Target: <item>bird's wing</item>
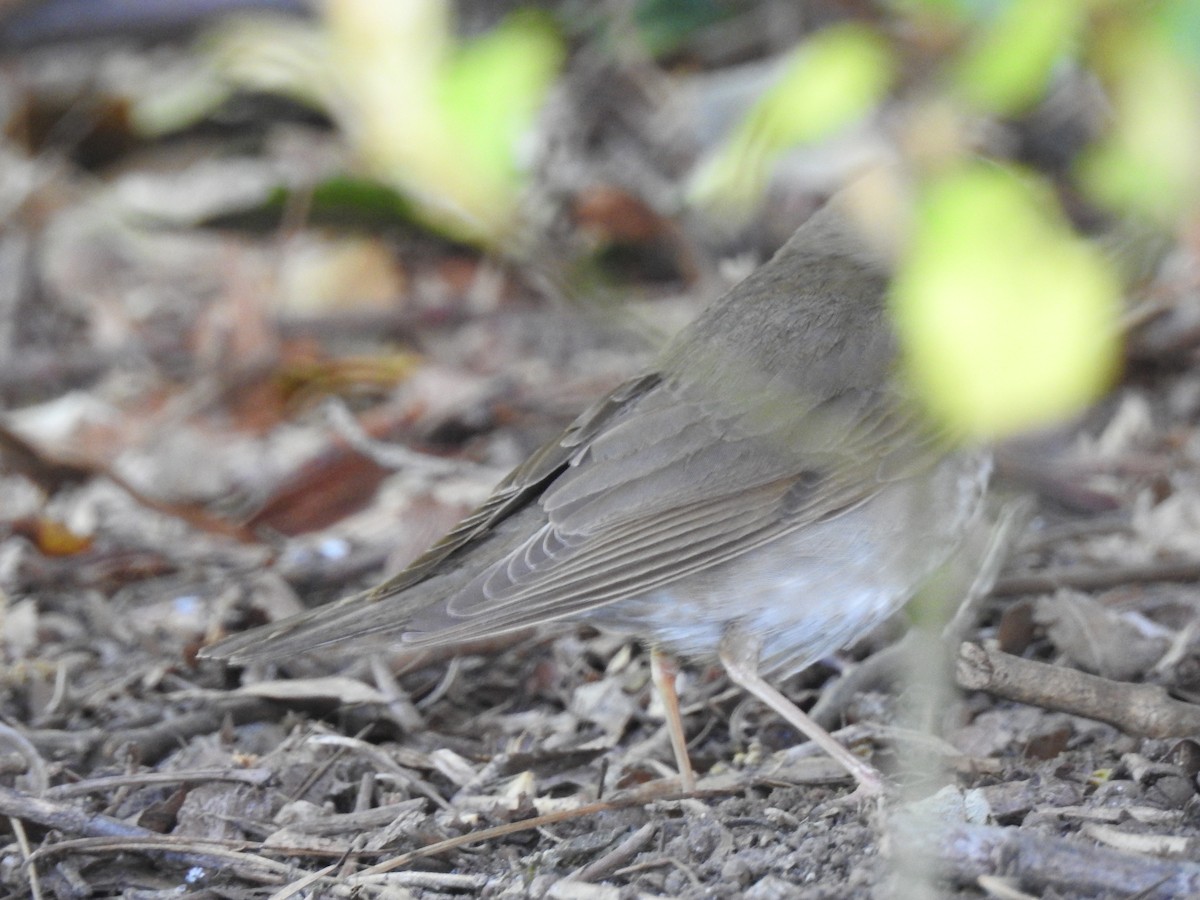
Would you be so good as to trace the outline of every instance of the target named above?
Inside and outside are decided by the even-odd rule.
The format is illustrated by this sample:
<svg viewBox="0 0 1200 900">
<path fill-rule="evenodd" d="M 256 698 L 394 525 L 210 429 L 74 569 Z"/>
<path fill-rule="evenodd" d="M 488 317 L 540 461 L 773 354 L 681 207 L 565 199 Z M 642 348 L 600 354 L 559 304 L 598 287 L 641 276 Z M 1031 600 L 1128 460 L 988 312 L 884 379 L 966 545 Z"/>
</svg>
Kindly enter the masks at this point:
<svg viewBox="0 0 1200 900">
<path fill-rule="evenodd" d="M 656 386 L 661 378 L 657 373 L 650 373 L 625 382 L 583 413 L 558 436 L 546 443 L 502 480 L 483 503 L 401 572 L 366 593 L 376 599 L 398 593 L 438 572 L 448 558 L 460 551 L 468 550 L 488 534 L 496 525 L 539 496 L 551 480 L 559 474 L 581 447 L 586 447 L 611 421 Z"/>
<path fill-rule="evenodd" d="M 889 409 L 865 391 L 851 391 L 803 415 L 816 434 L 807 447 L 796 448 L 795 422 L 781 414 L 776 430 L 746 433 L 744 415 L 725 420 L 674 395 L 659 403 L 647 396 L 643 406 L 597 437 L 544 491 L 537 502 L 544 515 L 537 529 L 442 601 L 425 606 L 410 617 L 402 640 L 406 645 L 469 639 L 584 613 L 589 609 L 659 589 L 867 501 L 892 481 L 933 463 L 940 448 L 903 407 Z"/>
<path fill-rule="evenodd" d="M 865 501 L 915 461 L 931 455 L 911 437 L 921 432 L 900 408 L 871 390 L 850 390 L 812 409 L 794 395 L 787 401 L 763 390 L 756 403 L 740 398 L 725 403 L 694 387 L 684 390 L 655 374 L 622 385 L 506 478 L 486 502 L 409 568 L 376 588 L 294 618 L 231 638 L 209 649 L 206 655 L 239 660 L 286 657 L 312 648 L 355 641 L 360 647 L 393 645 L 418 646 L 463 641 L 577 615 L 592 608 L 657 589 Z"/>
<path fill-rule="evenodd" d="M 371 591 L 212 647 L 208 655 L 239 659 L 276 657 L 353 639 L 362 647 L 396 643 L 418 646 L 469 639 L 581 614 L 593 608 L 660 588 L 867 501 L 890 483 L 931 465 L 942 453 L 892 379 L 893 348 L 882 310 L 886 275 L 870 254 L 862 252 L 833 210 L 813 216 L 773 258 L 687 328 L 665 353 L 662 371 L 631 382 L 602 401 L 506 479 L 480 508 L 404 572 Z"/>
</svg>

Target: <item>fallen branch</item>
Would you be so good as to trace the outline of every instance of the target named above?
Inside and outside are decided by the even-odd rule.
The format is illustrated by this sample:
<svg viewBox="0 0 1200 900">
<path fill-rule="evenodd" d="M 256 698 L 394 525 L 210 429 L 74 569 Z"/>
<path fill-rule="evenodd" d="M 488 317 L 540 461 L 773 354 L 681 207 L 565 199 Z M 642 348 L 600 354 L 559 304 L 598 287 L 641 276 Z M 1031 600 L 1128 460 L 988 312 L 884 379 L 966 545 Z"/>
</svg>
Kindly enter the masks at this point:
<svg viewBox="0 0 1200 900">
<path fill-rule="evenodd" d="M 419 859 L 438 855 L 473 844 L 491 841 L 508 835 L 616 810 L 648 805 L 653 802 L 679 800 L 687 798 L 710 799 L 722 798 L 742 792 L 754 784 L 775 784 L 783 777 L 785 783 L 821 783 L 831 780 L 845 780 L 846 773 L 826 757 L 791 762 L 782 768 L 755 774 L 748 778 L 735 774 L 708 776 L 699 780 L 693 792 L 681 792 L 678 778 L 661 779 L 606 799 L 470 832 L 436 842 L 391 858 L 355 874 L 346 883 L 365 882 L 372 877 L 403 869 Z"/>
<path fill-rule="evenodd" d="M 285 714 L 286 708 L 280 704 L 254 697 L 231 695 L 210 703 L 209 708 L 180 714 L 153 725 L 111 731 L 103 728 L 93 728 L 74 731 L 51 729 L 26 731 L 25 735 L 40 753 L 48 757 L 76 756 L 85 758 L 95 754 L 104 759 L 113 759 L 126 744 L 136 746 L 140 763 L 147 765 L 155 763 L 193 737 L 214 732 L 221 727 L 227 716 L 234 725 L 276 720 Z"/>
<path fill-rule="evenodd" d="M 1053 837 L 1037 831 L 1012 827 L 962 825 L 941 829 L 914 826 L 902 815 L 891 825 L 889 855 L 896 860 L 911 859 L 915 854 L 941 864 L 943 875 L 961 883 L 972 883 L 985 876 L 1001 876 L 1018 881 L 1022 890 L 1040 895 L 1049 890 L 1067 890 L 1071 896 L 1116 896 L 1155 900 L 1200 896 L 1200 865 L 1194 862 L 1160 860 L 1144 855 L 1121 852 L 1105 846 L 1094 846 L 1070 839 Z"/>
<path fill-rule="evenodd" d="M 1085 591 L 1096 591 L 1128 584 L 1143 584 L 1167 582 L 1190 582 L 1200 579 L 1200 561 L 1185 560 L 1168 562 L 1108 568 L 1088 566 L 1069 567 L 1007 576 L 998 580 L 992 591 L 992 596 L 1016 596 L 1052 593 L 1064 587 Z"/>
<path fill-rule="evenodd" d="M 1093 719 L 1113 725 L 1126 733 L 1156 738 L 1193 735 L 1200 731 L 1200 706 L 1172 699 L 1162 686 L 1115 681 L 1068 668 L 1028 660 L 976 644 L 964 643 L 960 647 L 956 668 L 956 679 L 960 687 L 969 690 L 981 690 L 1002 698 Z"/>
<path fill-rule="evenodd" d="M 68 834 L 123 841 L 142 842 L 158 842 L 160 846 L 167 840 L 163 835 L 100 813 L 86 811 L 79 807 L 35 797 L 0 786 L 0 815 L 30 822 Z M 223 848 L 216 848 L 220 853 L 212 853 L 213 847 L 206 847 L 204 852 L 168 851 L 162 857 L 181 865 L 197 865 L 220 870 L 227 862 L 222 855 L 228 852 Z"/>
</svg>

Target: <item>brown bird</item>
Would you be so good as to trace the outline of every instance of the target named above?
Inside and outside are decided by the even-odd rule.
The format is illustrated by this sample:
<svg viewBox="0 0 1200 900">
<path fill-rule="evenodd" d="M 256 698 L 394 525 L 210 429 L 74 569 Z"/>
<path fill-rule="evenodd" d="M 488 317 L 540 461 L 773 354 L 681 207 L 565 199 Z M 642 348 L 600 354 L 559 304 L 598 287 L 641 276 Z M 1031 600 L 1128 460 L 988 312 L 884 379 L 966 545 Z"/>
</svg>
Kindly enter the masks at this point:
<svg viewBox="0 0 1200 900">
<path fill-rule="evenodd" d="M 659 650 L 700 661 L 719 659 L 733 679 L 841 762 L 867 792 L 881 789 L 879 773 L 838 743 L 762 677 L 792 674 L 860 637 L 903 605 L 956 548 L 982 503 L 991 467 L 986 453 L 957 449 L 926 420 L 896 374 L 896 347 L 885 309 L 888 267 L 834 202 L 810 218 L 771 260 L 704 312 L 667 347 L 656 369 L 617 388 L 503 480 L 488 500 L 404 571 L 375 588 L 292 618 L 223 640 L 200 655 L 240 662 L 279 659 L 334 645 L 353 644 L 356 649 L 419 648 L 466 641 L 552 621 L 577 620 L 637 635 L 654 648 L 655 676 L 671 706 L 674 687 Z M 694 785 L 676 702 L 670 727 L 685 788 Z"/>
</svg>

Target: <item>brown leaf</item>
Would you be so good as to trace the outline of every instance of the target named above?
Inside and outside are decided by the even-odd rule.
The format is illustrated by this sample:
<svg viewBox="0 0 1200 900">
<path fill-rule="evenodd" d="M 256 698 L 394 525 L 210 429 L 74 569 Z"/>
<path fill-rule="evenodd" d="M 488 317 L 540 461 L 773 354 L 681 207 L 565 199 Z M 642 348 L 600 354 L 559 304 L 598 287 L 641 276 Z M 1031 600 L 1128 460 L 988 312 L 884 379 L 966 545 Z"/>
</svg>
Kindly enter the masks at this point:
<svg viewBox="0 0 1200 900">
<path fill-rule="evenodd" d="M 11 524 L 12 532 L 25 537 L 32 542 L 43 555 L 56 557 L 77 555 L 91 549 L 93 542 L 92 538 L 77 534 L 61 523 L 40 516 L 17 520 Z"/>
</svg>

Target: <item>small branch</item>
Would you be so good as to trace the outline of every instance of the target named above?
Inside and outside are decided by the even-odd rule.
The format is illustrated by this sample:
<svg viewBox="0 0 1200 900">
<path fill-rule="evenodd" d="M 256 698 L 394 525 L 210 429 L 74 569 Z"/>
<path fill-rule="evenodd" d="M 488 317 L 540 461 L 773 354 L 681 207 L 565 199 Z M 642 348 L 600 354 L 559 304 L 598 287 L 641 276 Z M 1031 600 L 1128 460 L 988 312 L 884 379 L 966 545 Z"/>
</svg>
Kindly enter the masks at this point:
<svg viewBox="0 0 1200 900">
<path fill-rule="evenodd" d="M 193 784 L 219 782 L 235 782 L 261 787 L 273 780 L 276 774 L 265 768 L 244 769 L 199 769 L 170 772 L 147 772 L 97 777 L 51 787 L 43 792 L 44 797 L 54 800 L 62 800 L 94 793 L 106 792 L 122 787 L 141 787 L 151 785 Z"/>
<path fill-rule="evenodd" d="M 941 863 L 943 874 L 961 883 L 972 883 L 983 876 L 1001 876 L 1018 879 L 1021 889 L 1041 894 L 1050 890 L 1067 890 L 1071 896 L 1115 896 L 1154 900 L 1200 896 L 1200 865 L 1189 861 L 1167 861 L 1051 836 L 1036 831 L 1009 827 L 961 825 L 944 829 L 913 826 L 904 815 L 892 823 L 889 855 L 896 859 L 911 858 L 915 853 Z"/>
<path fill-rule="evenodd" d="M 150 726 L 110 731 L 101 727 L 71 731 L 54 729 L 30 730 L 24 734 L 43 756 L 55 758 L 68 756 L 85 758 L 96 753 L 110 760 L 127 742 L 137 746 L 139 760 L 146 765 L 152 765 L 193 737 L 219 730 L 227 715 L 235 725 L 279 719 L 287 709 L 281 704 L 259 698 L 234 695 L 210 702 L 209 708 L 176 716 Z"/>
<path fill-rule="evenodd" d="M 662 823 L 652 821 L 645 824 L 631 834 L 615 848 L 601 857 L 582 867 L 569 877 L 567 881 L 592 882 L 602 880 L 618 869 L 630 863 L 651 843 Z"/>
<path fill-rule="evenodd" d="M 1120 682 L 1084 673 L 1077 670 L 1028 660 L 975 644 L 965 643 L 960 648 L 956 669 L 957 683 L 965 689 L 985 691 L 999 697 L 1106 722 L 1127 733 L 1157 738 L 1192 735 L 1200 731 L 1200 706 L 1175 700 L 1159 685 Z"/>
<path fill-rule="evenodd" d="M 138 747 L 138 758 L 143 764 L 150 765 L 160 760 L 195 736 L 212 733 L 220 728 L 227 717 L 236 725 L 279 718 L 285 708 L 272 702 L 252 697 L 248 698 L 235 696 L 213 703 L 210 708 L 182 714 L 149 726 L 117 730 L 106 736 L 98 749 L 107 758 L 115 757 L 125 743 Z"/>
<path fill-rule="evenodd" d="M 1014 596 L 1051 593 L 1061 588 L 1071 588 L 1087 591 L 1101 590 L 1127 584 L 1140 584 L 1166 582 L 1188 582 L 1200 580 L 1200 560 L 1178 561 L 1112 568 L 1074 567 L 1013 575 L 999 579 L 992 590 L 992 596 Z"/>
<path fill-rule="evenodd" d="M 181 866 L 205 869 L 205 874 L 226 878 L 231 874 L 248 881 L 264 884 L 277 884 L 294 873 L 294 865 L 267 858 L 261 844 L 244 842 L 245 849 L 228 849 L 228 842 L 147 832 L 148 837 L 88 837 L 45 844 L 30 857 L 30 864 L 63 855 L 92 855 L 138 853 L 150 856 Z"/>
<path fill-rule="evenodd" d="M 362 883 L 373 877 L 406 868 L 419 859 L 438 855 L 473 844 L 492 841 L 508 835 L 617 810 L 648 805 L 654 802 L 680 800 L 689 798 L 714 799 L 738 794 L 755 784 L 773 784 L 825 783 L 831 775 L 834 780 L 846 780 L 845 769 L 827 758 L 789 762 L 781 768 L 754 774 L 749 778 L 733 774 L 712 775 L 700 778 L 693 792 L 681 792 L 678 777 L 664 778 L 615 795 L 610 798 L 470 832 L 436 842 L 391 858 L 355 874 L 347 883 Z"/>
<path fill-rule="evenodd" d="M 163 836 L 149 830 L 102 814 L 87 812 L 78 807 L 34 797 L 0 786 L 0 815 L 25 821 L 73 835 L 130 840 L 160 840 Z M 173 854 L 169 853 L 164 856 L 180 864 L 218 867 L 222 864 L 218 858 L 192 853 Z"/>
</svg>

